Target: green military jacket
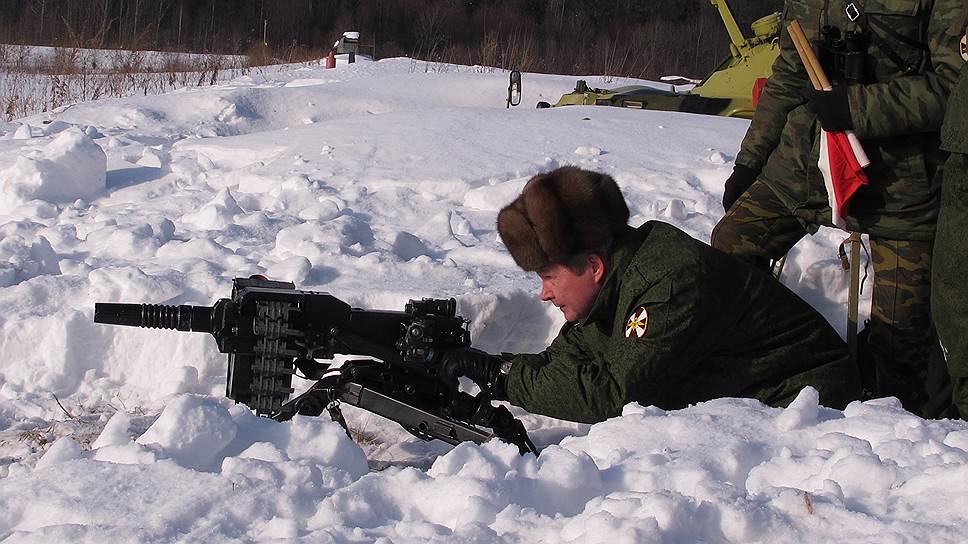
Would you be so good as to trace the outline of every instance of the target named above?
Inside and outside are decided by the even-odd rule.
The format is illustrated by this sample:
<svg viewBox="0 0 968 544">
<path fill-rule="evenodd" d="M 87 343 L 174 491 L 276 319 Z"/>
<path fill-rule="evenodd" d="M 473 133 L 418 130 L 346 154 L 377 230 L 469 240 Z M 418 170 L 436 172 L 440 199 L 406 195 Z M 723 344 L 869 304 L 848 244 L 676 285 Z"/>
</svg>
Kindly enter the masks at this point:
<svg viewBox="0 0 968 544">
<path fill-rule="evenodd" d="M 818 389 L 824 405 L 841 407 L 859 394 L 858 379 L 843 341 L 821 315 L 772 277 L 695 239 L 675 227 L 661 222 L 648 222 L 636 229 L 630 228 L 617 240 L 611 255 L 611 269 L 588 316 L 580 322 L 567 322 L 544 353 L 514 355 L 506 384 L 508 400 L 532 412 L 579 422 L 595 422 L 620 414 L 622 407 L 632 401 L 671 410 L 718 397 L 753 397 L 772 405 L 786 405 L 808 384 Z"/>
<path fill-rule="evenodd" d="M 939 183 L 934 174 L 945 158 L 939 147 L 939 133 L 949 92 L 963 63 L 959 50 L 959 38 L 948 31 L 959 12 L 962 0 L 860 0 L 852 3 L 861 8 L 872 32 L 878 34 L 904 65 L 918 68 L 909 74 L 882 48 L 872 44 L 867 48 L 873 68 L 870 83 L 850 86 L 848 96 L 854 129 L 872 163 L 866 170 L 871 184 L 860 189 L 850 203 L 846 228 L 887 238 L 905 240 L 929 240 L 933 238 L 939 201 Z M 810 82 L 785 26 L 798 19 L 809 39 L 817 39 L 822 21 L 843 30 L 859 30 L 857 23 L 850 21 L 844 7 L 852 2 L 841 0 L 785 0 L 779 54 L 735 163 L 761 171 L 761 177 L 811 233 L 821 225 L 832 225 L 823 181 L 817 165 L 819 150 L 819 126 L 814 115 L 805 107 L 803 92 Z"/>
</svg>

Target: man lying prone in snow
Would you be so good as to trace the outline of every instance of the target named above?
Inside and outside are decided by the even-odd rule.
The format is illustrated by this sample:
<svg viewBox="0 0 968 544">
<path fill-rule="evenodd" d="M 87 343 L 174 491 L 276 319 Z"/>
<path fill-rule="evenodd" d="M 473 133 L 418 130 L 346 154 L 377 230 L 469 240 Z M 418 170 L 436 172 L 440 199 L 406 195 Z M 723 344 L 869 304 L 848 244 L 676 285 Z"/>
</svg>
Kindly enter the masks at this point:
<svg viewBox="0 0 968 544">
<path fill-rule="evenodd" d="M 843 341 L 821 315 L 772 277 L 697 240 L 669 224 L 651 220 L 636 228 L 627 225 L 629 210 L 615 181 L 610 176 L 565 166 L 530 179 L 519 197 L 499 212 L 497 230 L 516 263 L 525 271 L 536 272 L 542 280 L 541 299 L 559 307 L 567 321 L 552 344 L 541 353 L 494 356 L 470 347 L 447 351 L 441 363 L 441 378 L 452 384 L 460 375 L 472 379 L 495 398 L 504 399 L 531 412 L 579 422 L 596 422 L 620 414 L 623 405 L 633 401 L 670 410 L 718 397 L 751 397 L 771 405 L 787 405 L 805 385 L 817 388 L 823 405 L 841 408 L 860 395 L 859 378 Z"/>
</svg>

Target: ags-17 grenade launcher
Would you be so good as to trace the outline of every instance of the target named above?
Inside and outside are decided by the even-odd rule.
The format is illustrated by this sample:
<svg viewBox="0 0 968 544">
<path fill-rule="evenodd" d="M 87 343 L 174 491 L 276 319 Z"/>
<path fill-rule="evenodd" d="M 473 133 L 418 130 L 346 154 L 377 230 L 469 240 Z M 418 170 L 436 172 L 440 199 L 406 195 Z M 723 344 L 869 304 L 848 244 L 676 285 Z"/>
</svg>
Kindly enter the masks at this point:
<svg viewBox="0 0 968 544">
<path fill-rule="evenodd" d="M 296 290 L 294 284 L 255 277 L 233 279 L 232 295 L 208 306 L 96 303 L 94 319 L 96 323 L 211 333 L 220 352 L 228 355 L 226 396 L 251 408 L 259 415 L 285 422 L 296 414 L 317 416 L 327 409 L 332 417 L 346 426 L 338 407 L 343 401 L 395 421 L 423 440 L 439 439 L 452 444 L 467 441 L 481 443 L 495 436 L 518 446 L 521 453 L 537 452 L 522 423 L 503 406 L 494 406 L 485 392 L 472 396 L 442 382 L 437 376 L 441 357 L 447 350 L 471 345 L 466 320 L 456 314 L 456 299 L 433 299 L 411 300 L 402 311 L 367 310 L 354 308 L 328 293 Z M 305 392 L 291 399 L 293 375 L 315 381 Z M 366 357 L 334 366 L 332 360 L 336 354 Z"/>
</svg>

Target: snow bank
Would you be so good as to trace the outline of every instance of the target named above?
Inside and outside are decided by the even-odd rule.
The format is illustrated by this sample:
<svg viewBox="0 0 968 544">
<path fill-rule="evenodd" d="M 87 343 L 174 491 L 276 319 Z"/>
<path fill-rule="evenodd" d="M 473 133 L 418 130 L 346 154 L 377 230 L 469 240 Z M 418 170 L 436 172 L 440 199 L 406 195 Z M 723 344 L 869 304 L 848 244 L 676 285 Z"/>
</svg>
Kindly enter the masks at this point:
<svg viewBox="0 0 968 544">
<path fill-rule="evenodd" d="M 284 425 L 256 417 L 238 407 L 227 410 L 216 401 L 190 395 L 177 397 L 143 435 L 133 440 L 128 415 L 116 414 L 87 452 L 69 437 L 56 441 L 30 472 L 20 469 L 6 478 L 0 489 L 0 533 L 18 541 L 71 537 L 86 540 L 242 540 L 303 539 L 314 541 L 478 541 L 671 542 L 874 542 L 901 541 L 960 542 L 968 514 L 955 483 L 968 477 L 967 431 L 962 423 L 924 421 L 903 412 L 895 402 L 852 403 L 844 413 L 816 406 L 816 392 L 807 388 L 790 409 L 769 409 L 752 400 L 722 399 L 672 413 L 630 404 L 622 415 L 547 446 L 537 458 L 504 443 L 462 444 L 439 456 L 427 470 L 398 465 L 368 473 L 365 456 L 336 423 L 301 416 Z M 788 428 L 793 413 L 801 424 L 795 429 Z M 203 473 L 187 468 L 207 465 Z"/>
<path fill-rule="evenodd" d="M 29 278 L 42 275 L 57 275 L 61 273 L 59 263 L 60 259 L 53 249 L 48 239 L 43 236 L 31 236 L 29 240 L 18 234 L 8 232 L 0 241 L 0 287 L 6 287 Z"/>
<path fill-rule="evenodd" d="M 155 445 L 181 466 L 199 469 L 207 468 L 215 456 L 235 437 L 236 429 L 227 410 L 218 404 L 202 397 L 188 396 L 180 396 L 168 405 L 156 422 L 138 439 L 137 443 L 144 445 Z"/>
<path fill-rule="evenodd" d="M 201 540 L 268 539 L 296 536 L 317 502 L 337 488 L 357 480 L 367 472 L 367 462 L 360 448 L 349 440 L 342 428 L 333 422 L 299 417 L 289 424 L 278 424 L 255 416 L 239 408 L 227 410 L 214 400 L 185 394 L 174 399 L 145 433 L 135 439 L 129 433 L 130 417 L 118 412 L 87 451 L 70 438 L 59 438 L 38 461 L 32 473 L 12 472 L 0 487 L 0 535 L 9 541 L 28 542 L 44 538 L 59 541 L 68 538 L 95 541 L 118 539 L 127 542 L 174 540 L 193 533 Z M 99 527 L 85 528 L 90 521 Z M 195 472 L 204 467 L 212 472 Z"/>
<path fill-rule="evenodd" d="M 68 203 L 80 199 L 89 200 L 104 191 L 106 176 L 106 156 L 103 150 L 80 129 L 72 128 L 61 133 L 43 147 L 24 150 L 13 166 L 0 172 L 0 213 L 9 212 L 18 206 L 32 200 L 40 200 L 53 203 Z"/>
</svg>

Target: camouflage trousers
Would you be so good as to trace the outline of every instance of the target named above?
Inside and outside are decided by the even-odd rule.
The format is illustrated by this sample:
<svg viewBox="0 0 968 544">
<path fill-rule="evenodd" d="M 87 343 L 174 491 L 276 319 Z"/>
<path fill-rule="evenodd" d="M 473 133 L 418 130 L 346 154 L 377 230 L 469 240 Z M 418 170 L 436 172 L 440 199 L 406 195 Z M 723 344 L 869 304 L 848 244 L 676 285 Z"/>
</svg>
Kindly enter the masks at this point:
<svg viewBox="0 0 968 544">
<path fill-rule="evenodd" d="M 896 396 L 909 411 L 925 417 L 943 416 L 951 403 L 950 385 L 930 317 L 930 273 L 933 242 L 927 241 L 900 241 L 872 237 L 870 241 L 874 278 L 867 347 L 876 371 L 875 396 Z M 757 181 L 729 210 L 712 232 L 711 246 L 768 270 L 770 260 L 779 259 L 809 232 L 790 212 L 765 183 Z"/>
<path fill-rule="evenodd" d="M 953 152 L 944 166 L 940 212 L 934 251 L 935 266 L 932 271 L 932 282 L 934 286 L 931 303 L 933 315 L 954 387 L 953 398 L 962 418 L 968 418 L 968 309 L 968 239 L 968 155 Z"/>
</svg>

